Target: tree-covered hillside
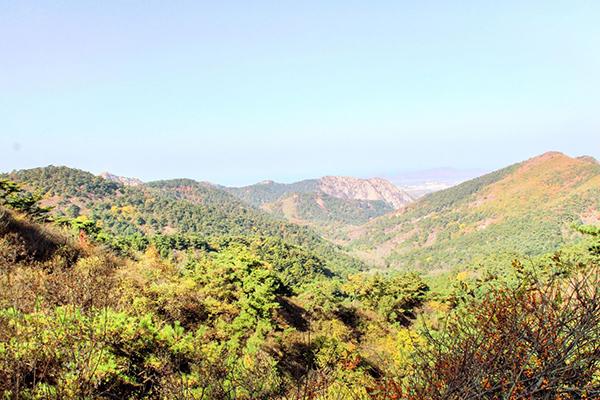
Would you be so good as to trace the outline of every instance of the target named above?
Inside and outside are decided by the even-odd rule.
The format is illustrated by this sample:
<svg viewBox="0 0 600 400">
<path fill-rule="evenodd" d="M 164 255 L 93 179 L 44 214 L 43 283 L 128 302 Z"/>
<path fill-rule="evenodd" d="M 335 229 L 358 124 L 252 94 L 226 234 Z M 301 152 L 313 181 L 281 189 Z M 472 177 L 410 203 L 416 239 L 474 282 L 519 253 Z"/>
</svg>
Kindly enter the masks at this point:
<svg viewBox="0 0 600 400">
<path fill-rule="evenodd" d="M 249 204 L 259 207 L 265 204 L 274 202 L 293 193 L 313 193 L 318 191 L 319 183 L 318 179 L 310 179 L 290 184 L 284 184 L 271 181 L 262 182 L 252 185 L 241 187 L 236 187 L 226 188 L 227 191 L 237 197 Z"/>
<path fill-rule="evenodd" d="M 288 221 L 304 225 L 310 225 L 328 238 L 338 240 L 340 228 L 361 225 L 376 217 L 386 214 L 396 209 L 397 205 L 412 201 L 409 195 L 383 179 L 361 179 L 346 177 L 329 176 L 318 179 L 305 180 L 289 184 L 284 184 L 268 181 L 244 187 L 223 188 L 228 192 L 247 203 L 253 205 Z"/>
<path fill-rule="evenodd" d="M 360 345 L 384 324 L 386 335 L 392 336 L 400 329 L 390 324 L 396 321 L 407 324 L 415 307 L 421 304 L 428 289 L 420 277 L 412 274 L 397 274 L 392 277 L 356 275 L 349 279 L 331 272 L 318 256 L 276 238 L 224 237 L 192 243 L 185 237 L 150 236 L 124 257 L 105 243 L 108 234 L 76 218 L 65 224 L 63 219 L 42 224 L 33 222 L 10 202 L 3 201 L 13 192 L 0 190 L 0 390 L 5 397 L 34 398 L 172 398 L 219 399 L 292 398 L 313 385 L 312 370 L 334 368 L 350 380 L 357 380 L 343 391 L 365 390 L 358 385 L 371 377 L 371 362 L 357 359 Z M 343 365 L 356 362 L 356 367 L 344 371 Z M 119 243 L 119 235 L 114 235 L 112 243 Z M 299 387 L 295 382 L 311 379 Z"/>
<path fill-rule="evenodd" d="M 366 258 L 397 268 L 416 268 L 426 270 L 447 269 L 457 265 L 465 265 L 482 262 L 490 257 L 509 260 L 517 256 L 533 256 L 556 249 L 573 237 L 571 225 L 585 223 L 597 223 L 600 219 L 600 166 L 595 160 L 587 158 L 571 158 L 560 153 L 547 153 L 540 156 L 464 183 L 452 188 L 431 194 L 397 213 L 379 218 L 348 234 L 354 239 L 349 244 L 356 252 Z"/>
<path fill-rule="evenodd" d="M 79 198 L 88 199 L 101 198 L 114 195 L 124 187 L 117 183 L 78 169 L 61 166 L 51 166 L 22 170 L 14 171 L 6 175 L 28 187 L 42 193 L 47 197 L 57 196 L 63 198 Z"/>
<path fill-rule="evenodd" d="M 467 398 L 499 400 L 508 398 L 589 399 L 600 397 L 600 229 L 596 226 L 581 226 L 575 231 L 587 238 L 535 259 L 488 263 L 475 269 L 459 269 L 444 275 L 427 276 L 404 272 L 335 274 L 319 256 L 275 237 L 227 236 L 212 238 L 181 234 L 151 234 L 136 237 L 135 242 L 88 219 L 48 217 L 36 198 L 12 182 L 0 179 L 0 394 L 7 399 L 69 399 L 328 400 L 461 400 Z"/>
<path fill-rule="evenodd" d="M 322 193 L 295 193 L 271 203 L 264 204 L 263 208 L 272 213 L 293 222 L 304 224 L 313 224 L 326 231 L 342 226 L 351 225 L 357 226 L 363 224 L 376 217 L 394 211 L 390 205 L 380 200 L 376 201 L 341 199 Z"/>
<path fill-rule="evenodd" d="M 326 260 L 329 268 L 337 271 L 362 269 L 365 265 L 350 257 L 340 248 L 323 239 L 311 229 L 280 220 L 239 200 L 233 196 L 216 187 L 190 180 L 179 180 L 156 182 L 141 186 L 129 187 L 97 177 L 86 172 L 70 168 L 50 167 L 11 172 L 8 177 L 23 184 L 26 188 L 41 195 L 43 204 L 55 206 L 54 213 L 59 216 L 77 217 L 83 215 L 98 223 L 104 229 L 118 235 L 143 235 L 184 233 L 209 237 L 230 236 L 275 237 L 313 252 Z"/>
</svg>

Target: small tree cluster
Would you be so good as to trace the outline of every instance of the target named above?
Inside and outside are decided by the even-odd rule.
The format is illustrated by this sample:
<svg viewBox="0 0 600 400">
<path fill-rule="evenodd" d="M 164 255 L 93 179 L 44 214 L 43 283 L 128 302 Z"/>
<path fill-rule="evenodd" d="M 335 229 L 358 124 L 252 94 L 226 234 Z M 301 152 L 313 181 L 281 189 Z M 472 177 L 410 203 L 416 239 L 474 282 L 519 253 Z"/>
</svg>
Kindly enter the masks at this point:
<svg viewBox="0 0 600 400">
<path fill-rule="evenodd" d="M 0 205 L 6 206 L 17 211 L 25 213 L 34 219 L 41 220 L 46 219 L 50 208 L 40 206 L 39 201 L 41 200 L 41 196 L 30 193 L 21 188 L 17 183 L 9 180 L 0 178 Z"/>
</svg>

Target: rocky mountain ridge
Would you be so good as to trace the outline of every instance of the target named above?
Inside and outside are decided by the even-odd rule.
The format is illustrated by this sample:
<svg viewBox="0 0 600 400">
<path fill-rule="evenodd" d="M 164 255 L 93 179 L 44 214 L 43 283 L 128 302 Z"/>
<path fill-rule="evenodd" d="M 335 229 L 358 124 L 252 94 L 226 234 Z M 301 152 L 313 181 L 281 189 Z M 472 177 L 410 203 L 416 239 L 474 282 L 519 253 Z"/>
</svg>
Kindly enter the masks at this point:
<svg viewBox="0 0 600 400">
<path fill-rule="evenodd" d="M 407 193 L 390 182 L 382 178 L 375 178 L 363 179 L 350 177 L 336 176 L 325 176 L 319 180 L 319 190 L 331 196 L 343 199 L 358 200 L 384 201 L 396 209 L 398 209 L 414 201 L 414 198 Z"/>
<path fill-rule="evenodd" d="M 247 186 L 226 188 L 232 194 L 246 202 L 256 206 L 260 206 L 280 200 L 294 193 L 305 194 L 325 194 L 332 197 L 345 200 L 382 201 L 393 208 L 398 209 L 414 201 L 414 197 L 384 178 L 370 178 L 366 179 L 343 176 L 326 176 L 318 179 L 310 179 L 288 184 L 278 183 L 270 180 Z"/>
<path fill-rule="evenodd" d="M 98 175 L 99 176 L 105 179 L 110 181 L 115 182 L 122 184 L 126 186 L 139 186 L 143 184 L 144 182 L 139 179 L 115 175 L 108 172 L 103 172 Z"/>
</svg>

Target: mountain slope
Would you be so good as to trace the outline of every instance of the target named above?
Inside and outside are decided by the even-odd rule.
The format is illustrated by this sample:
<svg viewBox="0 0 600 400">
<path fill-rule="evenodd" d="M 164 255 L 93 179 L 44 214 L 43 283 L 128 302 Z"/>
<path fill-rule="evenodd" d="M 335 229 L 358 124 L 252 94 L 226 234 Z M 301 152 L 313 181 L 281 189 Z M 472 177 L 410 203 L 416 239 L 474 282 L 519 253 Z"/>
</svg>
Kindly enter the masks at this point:
<svg viewBox="0 0 600 400">
<path fill-rule="evenodd" d="M 230 193 L 247 203 L 258 207 L 294 223 L 313 226 L 328 237 L 334 238 L 341 227 L 358 226 L 372 219 L 404 206 L 413 201 L 413 197 L 384 179 L 377 178 L 365 179 L 347 177 L 327 176 L 319 179 L 306 180 L 290 184 L 283 184 L 270 181 L 266 181 L 253 185 L 237 188 L 224 188 Z"/>
<path fill-rule="evenodd" d="M 412 197 L 385 179 L 379 178 L 362 179 L 349 177 L 326 176 L 319 180 L 319 189 L 323 192 L 337 198 L 357 200 L 384 201 L 396 209 L 400 208 L 413 201 Z"/>
<path fill-rule="evenodd" d="M 259 207 L 267 203 L 274 202 L 293 193 L 313 193 L 319 191 L 319 180 L 315 179 L 310 179 L 288 184 L 284 184 L 271 181 L 264 181 L 252 185 L 241 187 L 231 187 L 225 188 L 225 190 L 243 201 L 249 204 Z"/>
<path fill-rule="evenodd" d="M 330 270 L 359 269 L 364 267 L 362 263 L 346 255 L 342 249 L 323 239 L 311 229 L 283 221 L 244 203 L 230 194 L 215 186 L 190 180 L 159 181 L 133 187 L 106 180 L 83 171 L 66 167 L 48 167 L 17 171 L 9 174 L 10 179 L 23 184 L 28 190 L 40 193 L 43 197 L 42 204 L 54 206 L 54 214 L 75 216 L 83 214 L 100 223 L 102 227 L 116 234 L 123 235 L 139 234 L 143 235 L 185 233 L 191 233 L 206 237 L 238 236 L 251 237 L 275 237 L 312 251 L 327 261 Z"/>
<path fill-rule="evenodd" d="M 397 187 L 387 180 L 379 178 L 362 179 L 358 178 L 337 176 L 326 176 L 318 179 L 305 180 L 289 184 L 283 184 L 270 181 L 261 182 L 250 186 L 224 189 L 248 203 L 258 206 L 276 201 L 295 193 L 323 193 L 339 199 L 350 200 L 382 201 L 397 209 L 415 200 L 404 191 Z"/>
<path fill-rule="evenodd" d="M 342 199 L 323 193 L 317 192 L 315 193 L 293 193 L 274 202 L 264 204 L 262 208 L 274 214 L 282 217 L 292 222 L 303 224 L 310 222 L 322 225 L 357 225 L 366 223 L 373 218 L 384 214 L 393 211 L 393 207 L 381 200 L 364 200 Z"/>
<path fill-rule="evenodd" d="M 573 235 L 570 226 L 574 223 L 597 223 L 600 219 L 600 166 L 595 160 L 588 158 L 572 158 L 558 152 L 550 152 L 466 182 L 455 187 L 432 194 L 391 215 L 383 216 L 349 233 L 352 239 L 349 245 L 356 253 L 364 258 L 397 268 L 446 269 L 459 264 L 470 264 L 480 262 L 493 254 L 498 258 L 511 258 L 517 255 L 533 256 L 556 249 Z"/>
</svg>

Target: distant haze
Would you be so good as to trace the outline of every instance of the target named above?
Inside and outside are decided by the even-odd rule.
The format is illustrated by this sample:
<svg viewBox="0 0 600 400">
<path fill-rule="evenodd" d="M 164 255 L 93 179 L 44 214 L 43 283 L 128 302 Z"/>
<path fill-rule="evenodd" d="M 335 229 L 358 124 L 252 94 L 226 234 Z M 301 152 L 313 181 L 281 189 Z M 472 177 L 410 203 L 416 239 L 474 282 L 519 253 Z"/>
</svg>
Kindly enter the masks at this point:
<svg viewBox="0 0 600 400">
<path fill-rule="evenodd" d="M 587 154 L 600 159 L 600 39 L 600 2 L 575 0 L 468 2 L 261 1 L 194 2 L 100 1 L 23 1 L 0 1 L 0 81 L 0 171 L 55 164 L 140 178 L 145 181 L 184 176 L 229 185 L 245 185 L 268 179 L 286 182 L 327 175 L 368 177 L 449 166 L 461 170 L 473 169 L 493 170 L 554 149 L 572 156 Z"/>
<path fill-rule="evenodd" d="M 412 185 L 426 183 L 437 183 L 454 184 L 468 180 L 482 175 L 491 171 L 483 169 L 459 169 L 448 167 L 444 168 L 436 168 L 424 170 L 400 172 L 400 173 L 393 175 L 389 175 L 383 174 L 382 176 L 397 185 Z"/>
</svg>

